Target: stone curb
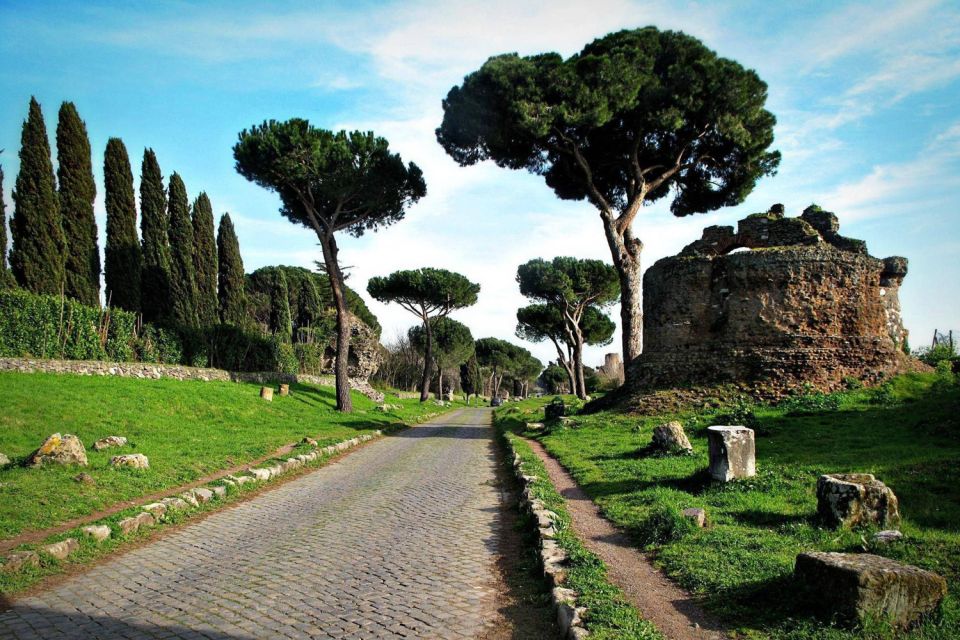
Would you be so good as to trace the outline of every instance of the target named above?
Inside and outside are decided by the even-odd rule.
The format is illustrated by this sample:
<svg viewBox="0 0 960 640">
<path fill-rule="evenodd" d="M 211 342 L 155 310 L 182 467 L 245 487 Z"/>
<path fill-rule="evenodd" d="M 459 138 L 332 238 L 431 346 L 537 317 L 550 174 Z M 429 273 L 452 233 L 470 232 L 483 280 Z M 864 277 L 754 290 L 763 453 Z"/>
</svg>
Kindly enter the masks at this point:
<svg viewBox="0 0 960 640">
<path fill-rule="evenodd" d="M 514 454 L 512 468 L 517 479 L 523 487 L 519 503 L 534 517 L 540 548 L 539 555 L 544 574 L 550 580 L 552 587 L 551 595 L 562 637 L 575 640 L 589 637 L 589 632 L 583 625 L 582 618 L 586 611 L 585 607 L 577 605 L 579 594 L 564 586 L 567 578 L 568 554 L 555 540 L 557 532 L 557 514 L 547 509 L 542 501 L 532 497 L 532 485 L 539 477 L 525 474 L 521 458 L 508 438 L 504 438 L 509 451 Z"/>
<path fill-rule="evenodd" d="M 116 533 L 127 535 L 157 525 L 167 513 L 187 511 L 214 500 L 223 500 L 227 495 L 227 486 L 235 488 L 249 482 L 255 483 L 268 481 L 300 468 L 325 456 L 333 456 L 382 436 L 382 431 L 376 430 L 373 435 L 365 434 L 325 447 L 314 447 L 309 453 L 297 455 L 268 468 L 249 468 L 241 475 L 228 475 L 216 481 L 224 484 L 212 484 L 194 489 L 142 506 L 140 513 L 120 520 L 113 528 L 105 522 L 96 523 L 80 528 L 82 534 L 99 544 L 109 539 Z M 36 549 L 9 552 L 0 568 L 4 572 L 16 572 L 26 567 L 39 567 L 42 553 L 62 561 L 81 547 L 75 536 L 54 543 L 41 545 Z"/>
</svg>

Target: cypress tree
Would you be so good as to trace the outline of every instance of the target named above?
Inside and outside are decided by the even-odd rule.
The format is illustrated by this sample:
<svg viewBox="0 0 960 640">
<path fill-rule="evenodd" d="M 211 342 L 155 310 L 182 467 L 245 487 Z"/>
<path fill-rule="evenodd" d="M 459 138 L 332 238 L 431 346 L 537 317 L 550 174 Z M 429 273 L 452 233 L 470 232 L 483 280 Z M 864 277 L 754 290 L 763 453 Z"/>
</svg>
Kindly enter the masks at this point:
<svg viewBox="0 0 960 640">
<path fill-rule="evenodd" d="M 142 258 L 136 227 L 136 205 L 132 172 L 126 147 L 119 138 L 110 138 L 107 143 L 104 164 L 105 204 L 107 217 L 106 222 L 105 270 L 106 298 L 110 305 L 132 312 L 139 312 L 141 307 L 141 280 Z"/>
<path fill-rule="evenodd" d="M 312 273 L 310 276 L 301 279 L 299 295 L 299 305 L 297 321 L 297 325 L 298 329 L 308 329 L 315 325 L 322 314 L 323 310 L 323 304 Z"/>
<path fill-rule="evenodd" d="M 174 172 L 169 179 L 168 198 L 169 226 L 169 238 L 171 258 L 171 296 L 170 303 L 173 321 L 179 326 L 194 327 L 198 326 L 197 305 L 197 290 L 193 256 L 195 246 L 192 222 L 190 216 L 188 199 L 184 183 L 179 175 Z"/>
<path fill-rule="evenodd" d="M 192 221 L 195 247 L 193 253 L 197 293 L 196 309 L 200 326 L 212 326 L 218 323 L 217 271 L 218 266 L 212 206 L 207 195 L 201 192 L 193 204 L 193 216 Z"/>
<path fill-rule="evenodd" d="M 270 296 L 270 330 L 284 342 L 290 342 L 292 330 L 291 312 L 289 302 L 289 290 L 284 272 L 279 269 L 275 276 Z"/>
<path fill-rule="evenodd" d="M 167 320 L 169 316 L 170 288 L 170 250 L 168 236 L 168 221 L 166 207 L 166 196 L 163 183 L 163 178 L 153 149 L 146 149 L 143 158 L 140 188 L 141 206 L 142 267 L 141 278 L 141 308 L 144 319 L 149 322 Z"/>
<path fill-rule="evenodd" d="M 20 155 L 20 168 L 13 193 L 14 209 L 11 225 L 11 232 L 13 244 L 10 260 L 12 270 L 18 284 L 30 292 L 61 295 L 64 285 L 64 262 L 66 245 L 51 159 L 49 142 L 40 106 L 33 96 L 30 101 L 28 118 L 23 124 Z"/>
<path fill-rule="evenodd" d="M 217 239 L 219 303 L 219 309 L 221 322 L 241 325 L 245 323 L 246 317 L 245 280 L 242 258 L 240 253 L 238 240 L 229 214 L 225 213 L 221 218 L 219 225 Z"/>
<path fill-rule="evenodd" d="M 4 175 L 2 167 L 0 165 L 0 289 L 11 287 L 14 283 L 12 274 L 8 270 L 6 261 L 7 251 L 7 233 L 5 203 L 2 196 L 3 192 L 3 179 Z"/>
<path fill-rule="evenodd" d="M 63 102 L 60 108 L 56 135 L 57 143 L 59 198 L 64 233 L 67 239 L 67 252 L 65 258 L 65 294 L 86 305 L 100 307 L 100 277 L 101 267 L 94 210 L 96 190 L 92 169 L 91 150 L 85 123 L 81 120 L 74 104 L 70 102 Z"/>
</svg>

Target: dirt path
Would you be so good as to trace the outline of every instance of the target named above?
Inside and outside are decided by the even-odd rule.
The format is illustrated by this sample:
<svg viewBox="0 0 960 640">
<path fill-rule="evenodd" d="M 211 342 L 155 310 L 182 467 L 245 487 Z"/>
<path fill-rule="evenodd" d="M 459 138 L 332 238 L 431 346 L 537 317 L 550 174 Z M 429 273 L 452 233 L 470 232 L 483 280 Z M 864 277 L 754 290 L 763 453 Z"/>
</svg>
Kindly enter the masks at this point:
<svg viewBox="0 0 960 640">
<path fill-rule="evenodd" d="M 652 565 L 648 557 L 634 547 L 628 536 L 603 517 L 598 508 L 561 465 L 537 441 L 526 440 L 545 464 L 552 483 L 565 499 L 571 516 L 573 529 L 588 548 L 606 563 L 610 580 L 622 589 L 630 602 L 670 640 L 722 639 L 727 637 L 721 626 L 701 609 L 692 596 L 677 586 Z"/>
</svg>

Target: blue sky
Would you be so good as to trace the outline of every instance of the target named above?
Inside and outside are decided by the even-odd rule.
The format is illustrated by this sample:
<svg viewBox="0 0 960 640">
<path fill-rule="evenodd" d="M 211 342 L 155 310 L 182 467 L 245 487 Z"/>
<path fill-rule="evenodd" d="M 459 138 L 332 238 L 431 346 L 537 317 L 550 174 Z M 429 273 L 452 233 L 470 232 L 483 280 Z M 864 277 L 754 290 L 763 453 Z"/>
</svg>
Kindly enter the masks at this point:
<svg viewBox="0 0 960 640">
<path fill-rule="evenodd" d="M 728 224 L 779 201 L 794 216 L 813 201 L 839 215 L 842 233 L 866 240 L 873 256 L 906 255 L 911 263 L 900 298 L 914 347 L 928 342 L 933 329 L 960 329 L 960 4 L 935 0 L 795 3 L 739 0 L 724 2 L 597 0 L 590 2 L 445 1 L 397 2 L 58 2 L 0 0 L 0 159 L 6 175 L 3 195 L 10 215 L 21 127 L 31 94 L 41 102 L 51 136 L 60 102 L 73 100 L 89 129 L 99 189 L 96 212 L 102 238 L 104 226 L 100 172 L 106 139 L 116 135 L 126 142 L 137 174 L 143 147 L 155 149 L 164 174 L 181 173 L 191 196 L 206 190 L 218 214 L 228 210 L 236 223 L 246 270 L 277 263 L 310 266 L 321 254 L 311 233 L 280 218 L 277 198 L 243 179 L 234 172 L 231 149 L 239 130 L 269 118 L 305 117 L 322 128 L 372 129 L 425 172 L 429 193 L 402 222 L 376 234 L 340 242 L 343 264 L 351 266 L 349 284 L 365 295 L 366 279 L 402 268 L 438 266 L 460 271 L 483 285 L 479 304 L 456 315 L 479 337 L 493 335 L 512 340 L 516 308 L 524 303 L 513 280 L 516 265 L 531 258 L 561 255 L 610 259 L 596 214 L 587 203 L 558 202 L 538 177 L 485 165 L 462 169 L 445 156 L 433 137 L 446 91 L 491 55 L 504 52 L 571 54 L 609 31 L 648 25 L 687 31 L 720 53 L 756 70 L 769 85 L 769 108 L 778 118 L 775 146 L 784 154 L 779 175 L 766 179 L 741 207 L 676 220 L 662 202 L 644 209 L 633 227 L 645 244 L 645 265 L 679 250 L 709 224 Z M 370 302 L 389 339 L 416 321 L 406 311 Z M 587 363 L 599 363 L 614 345 L 587 350 Z M 547 345 L 527 345 L 543 360 L 555 357 Z"/>
</svg>

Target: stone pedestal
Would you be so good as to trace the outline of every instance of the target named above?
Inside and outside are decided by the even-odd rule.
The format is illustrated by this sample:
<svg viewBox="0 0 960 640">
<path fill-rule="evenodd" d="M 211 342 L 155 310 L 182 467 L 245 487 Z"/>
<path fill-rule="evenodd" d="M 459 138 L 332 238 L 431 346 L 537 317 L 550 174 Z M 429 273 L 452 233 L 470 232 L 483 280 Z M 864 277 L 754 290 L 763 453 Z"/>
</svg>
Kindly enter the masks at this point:
<svg viewBox="0 0 960 640">
<path fill-rule="evenodd" d="M 878 617 L 886 619 L 898 627 L 906 627 L 923 615 L 935 609 L 946 594 L 947 588 L 945 580 L 939 575 L 876 555 L 823 552 L 810 552 L 797 555 L 794 577 L 806 590 L 823 614 L 838 617 L 851 623 Z"/>
<path fill-rule="evenodd" d="M 267 401 L 272 401 L 273 397 L 273 389 L 269 387 L 262 387 L 260 391 L 260 397 Z"/>
<path fill-rule="evenodd" d="M 289 394 L 289 384 L 280 384 L 279 387 L 279 395 L 282 396 L 288 396 Z"/>
<path fill-rule="evenodd" d="M 818 514 L 827 525 L 833 527 L 853 527 L 865 525 L 877 525 L 888 528 L 895 528 L 899 525 L 900 519 L 898 500 L 894 493 L 882 482 L 878 480 L 871 474 L 827 474 L 819 477 L 817 484 Z"/>
<path fill-rule="evenodd" d="M 754 430 L 742 426 L 717 425 L 707 428 L 709 451 L 709 470 L 712 478 L 722 482 L 727 482 L 735 479 L 754 476 L 756 472 Z"/>
</svg>

